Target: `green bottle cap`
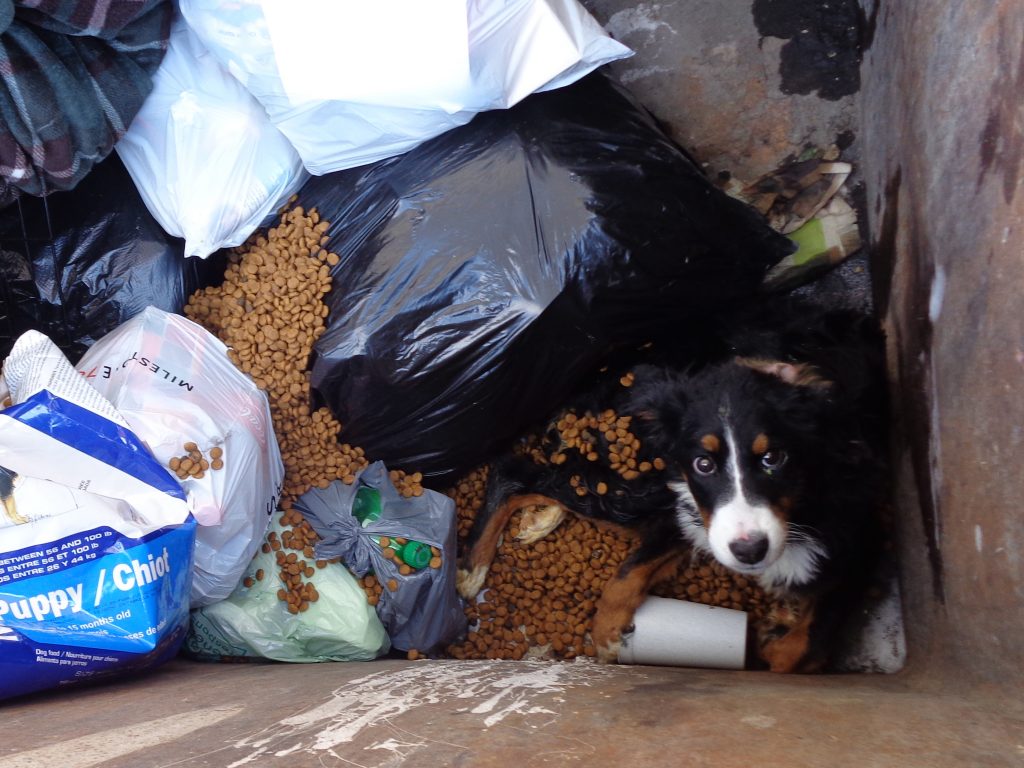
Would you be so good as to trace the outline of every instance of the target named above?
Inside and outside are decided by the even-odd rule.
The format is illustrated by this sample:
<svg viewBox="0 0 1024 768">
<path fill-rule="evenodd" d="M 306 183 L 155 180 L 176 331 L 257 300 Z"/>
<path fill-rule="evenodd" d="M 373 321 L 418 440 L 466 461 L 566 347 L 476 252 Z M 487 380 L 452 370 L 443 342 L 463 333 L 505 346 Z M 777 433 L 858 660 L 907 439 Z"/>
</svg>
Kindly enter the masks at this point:
<svg viewBox="0 0 1024 768">
<path fill-rule="evenodd" d="M 357 491 L 352 507 L 352 514 L 364 527 L 370 523 L 380 518 L 382 507 L 380 494 L 377 489 L 367 486 L 361 486 Z"/>
<path fill-rule="evenodd" d="M 410 540 L 397 552 L 402 561 L 414 569 L 422 569 L 428 565 L 432 557 L 432 553 L 429 546 L 420 542 Z"/>
</svg>

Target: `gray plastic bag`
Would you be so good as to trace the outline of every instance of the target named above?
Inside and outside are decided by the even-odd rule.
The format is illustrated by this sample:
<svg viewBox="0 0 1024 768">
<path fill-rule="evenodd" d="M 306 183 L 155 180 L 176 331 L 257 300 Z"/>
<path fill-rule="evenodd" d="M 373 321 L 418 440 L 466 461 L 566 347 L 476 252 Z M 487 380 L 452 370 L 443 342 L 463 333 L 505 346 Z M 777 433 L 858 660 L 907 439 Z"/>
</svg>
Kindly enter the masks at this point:
<svg viewBox="0 0 1024 768">
<path fill-rule="evenodd" d="M 372 570 L 383 585 L 394 579 L 397 589 L 384 588 L 377 606 L 377 613 L 389 634 L 393 648 L 405 651 L 413 649 L 428 652 L 454 641 L 465 631 L 466 621 L 462 604 L 455 587 L 456 555 L 456 530 L 454 501 L 445 495 L 427 490 L 419 497 L 405 498 L 394 488 L 383 462 L 375 462 L 357 476 L 356 482 L 350 486 L 337 480 L 325 489 L 313 488 L 294 503 L 295 508 L 304 515 L 321 539 L 315 548 L 316 557 L 326 559 L 338 557 L 359 577 Z M 385 557 L 378 542 L 381 537 L 410 539 L 441 550 L 441 567 L 425 566 L 403 576 L 394 561 Z M 364 526 L 351 512 L 358 491 L 363 485 L 375 489 L 380 493 L 380 517 Z"/>
</svg>

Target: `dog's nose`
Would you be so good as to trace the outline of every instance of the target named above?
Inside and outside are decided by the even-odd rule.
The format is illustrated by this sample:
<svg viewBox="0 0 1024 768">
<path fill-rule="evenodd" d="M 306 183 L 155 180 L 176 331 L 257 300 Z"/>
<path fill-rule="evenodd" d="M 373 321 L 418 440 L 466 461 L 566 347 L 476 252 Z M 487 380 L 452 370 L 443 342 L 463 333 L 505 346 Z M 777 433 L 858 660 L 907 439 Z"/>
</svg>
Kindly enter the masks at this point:
<svg viewBox="0 0 1024 768">
<path fill-rule="evenodd" d="M 753 565 L 762 561 L 767 553 L 769 545 L 768 537 L 763 533 L 752 533 L 746 537 L 733 540 L 729 545 L 730 552 L 743 564 Z"/>
</svg>

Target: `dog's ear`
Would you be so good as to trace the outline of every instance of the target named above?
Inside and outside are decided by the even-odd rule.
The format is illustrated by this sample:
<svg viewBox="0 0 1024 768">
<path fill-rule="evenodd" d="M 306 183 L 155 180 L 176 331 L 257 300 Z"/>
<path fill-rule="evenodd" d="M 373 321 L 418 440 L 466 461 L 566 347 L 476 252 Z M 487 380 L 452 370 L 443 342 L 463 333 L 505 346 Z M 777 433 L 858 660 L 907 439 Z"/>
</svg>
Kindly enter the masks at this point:
<svg viewBox="0 0 1024 768">
<path fill-rule="evenodd" d="M 636 382 L 630 395 L 630 413 L 637 422 L 636 426 L 643 434 L 645 440 L 661 447 L 656 450 L 669 449 L 679 440 L 683 430 L 684 420 L 689 400 L 682 375 L 656 366 L 639 366 L 635 372 Z"/>
<path fill-rule="evenodd" d="M 743 357 L 738 357 L 734 359 L 737 364 L 776 378 L 783 382 L 794 386 L 805 387 L 821 390 L 830 389 L 834 383 L 827 379 L 814 367 L 805 363 L 793 363 L 759 358 Z"/>
</svg>

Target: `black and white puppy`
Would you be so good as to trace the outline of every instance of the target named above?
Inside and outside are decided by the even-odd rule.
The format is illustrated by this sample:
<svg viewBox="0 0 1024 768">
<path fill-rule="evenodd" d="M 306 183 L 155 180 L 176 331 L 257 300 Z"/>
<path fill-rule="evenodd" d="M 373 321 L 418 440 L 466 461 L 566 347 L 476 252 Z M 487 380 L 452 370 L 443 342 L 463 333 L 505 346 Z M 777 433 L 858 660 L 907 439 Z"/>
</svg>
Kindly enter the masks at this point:
<svg viewBox="0 0 1024 768">
<path fill-rule="evenodd" d="M 632 367 L 626 376 L 610 376 L 574 399 L 541 430 L 492 465 L 485 503 L 465 544 L 457 587 L 467 599 L 479 592 L 509 517 L 524 506 L 538 509 L 519 536 L 529 542 L 547 534 L 570 512 L 627 528 L 641 543 L 601 593 L 591 633 L 600 660 L 615 661 L 622 636 L 651 585 L 675 570 L 681 557 L 697 549 L 732 570 L 759 581 L 770 593 L 786 599 L 788 615 L 759 628 L 759 656 L 774 671 L 816 671 L 827 665 L 837 628 L 865 588 L 879 544 L 878 516 L 885 499 L 885 386 L 880 333 L 872 320 L 855 313 L 789 307 L 785 313 L 760 313 L 721 333 L 721 341 L 681 364 L 667 359 Z"/>
</svg>

